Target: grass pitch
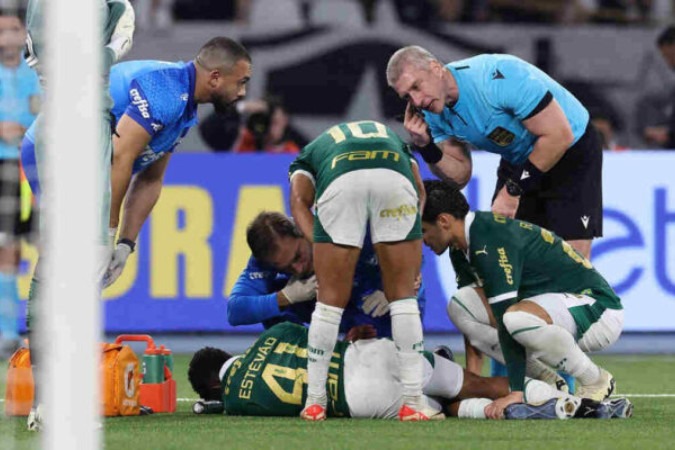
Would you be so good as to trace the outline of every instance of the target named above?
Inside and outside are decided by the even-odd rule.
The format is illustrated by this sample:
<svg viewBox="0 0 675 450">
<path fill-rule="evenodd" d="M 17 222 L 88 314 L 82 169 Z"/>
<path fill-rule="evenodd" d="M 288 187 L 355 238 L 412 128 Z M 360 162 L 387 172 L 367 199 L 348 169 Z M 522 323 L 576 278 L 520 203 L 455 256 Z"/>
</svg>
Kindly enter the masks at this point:
<svg viewBox="0 0 675 450">
<path fill-rule="evenodd" d="M 482 449 L 572 449 L 675 448 L 675 355 L 659 356 L 595 356 L 597 362 L 614 374 L 619 394 L 628 394 L 635 405 L 634 417 L 628 420 L 508 421 L 477 421 L 450 419 L 440 422 L 416 423 L 400 423 L 393 421 L 335 419 L 311 425 L 294 418 L 248 418 L 192 414 L 191 401 L 180 401 L 177 414 L 157 414 L 152 416 L 105 419 L 105 449 L 167 449 L 184 450 L 214 448 L 268 448 L 289 449 L 398 448 L 421 449 L 443 448 Z M 25 418 L 4 418 L 0 422 L 0 450 L 39 449 L 39 435 L 25 430 Z M 196 398 L 185 378 L 189 355 L 175 355 L 178 398 Z M 0 372 L 0 389 L 4 393 L 5 367 Z"/>
</svg>

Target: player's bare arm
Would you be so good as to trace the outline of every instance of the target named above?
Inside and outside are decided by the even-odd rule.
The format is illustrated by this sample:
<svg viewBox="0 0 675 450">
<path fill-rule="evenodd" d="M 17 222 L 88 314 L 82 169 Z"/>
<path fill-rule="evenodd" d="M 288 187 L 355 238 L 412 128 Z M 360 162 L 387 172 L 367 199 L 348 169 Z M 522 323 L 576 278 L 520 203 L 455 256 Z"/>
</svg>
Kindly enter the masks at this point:
<svg viewBox="0 0 675 450">
<path fill-rule="evenodd" d="M 419 171 L 419 168 L 416 162 L 413 162 L 412 167 L 413 176 L 415 181 L 416 186 L 418 191 L 419 203 L 418 207 L 420 212 L 423 211 L 426 200 L 426 193 L 421 175 Z"/>
<path fill-rule="evenodd" d="M 569 122 L 558 102 L 554 98 L 545 108 L 538 113 L 524 121 L 523 124 L 531 133 L 538 137 L 535 143 L 533 151 L 529 156 L 529 161 L 542 172 L 547 172 L 561 159 L 565 152 L 572 144 L 574 140 L 574 136 Z"/>
<path fill-rule="evenodd" d="M 472 171 L 472 161 L 470 151 L 467 145 L 451 139 L 436 144 L 440 149 L 443 155 L 441 159 L 435 164 L 430 164 L 429 167 L 432 173 L 444 181 L 457 185 L 460 189 L 465 187 L 468 183 L 471 177 Z"/>
<path fill-rule="evenodd" d="M 149 215 L 157 201 L 161 193 L 165 171 L 172 154 L 166 154 L 146 169 L 134 176 L 130 183 L 124 206 L 124 219 L 121 226 L 119 237 L 135 241 L 143 224 Z"/>
<path fill-rule="evenodd" d="M 313 241 L 313 228 L 314 218 L 311 210 L 315 195 L 315 188 L 311 179 L 302 173 L 296 172 L 291 179 L 291 185 L 290 202 L 292 215 L 296 223 L 304 235 L 308 240 Z"/>
<path fill-rule="evenodd" d="M 142 126 L 125 114 L 121 118 L 118 123 L 116 128 L 117 134 L 113 136 L 113 161 L 111 174 L 112 194 L 111 204 L 110 223 L 110 228 L 116 228 L 119 223 L 120 211 L 122 203 L 128 189 L 132 173 L 134 161 L 148 145 L 151 139 L 150 135 Z"/>
<path fill-rule="evenodd" d="M 470 151 L 466 145 L 451 139 L 434 144 L 430 134 L 428 125 L 424 119 L 423 115 L 409 102 L 406 107 L 404 118 L 404 127 L 409 134 L 412 142 L 414 146 L 423 151 L 426 146 L 435 145 L 442 153 L 441 159 L 434 163 L 427 162 L 431 171 L 438 177 L 447 182 L 451 182 L 462 188 L 467 184 L 471 176 L 472 170 L 472 163 Z"/>
</svg>

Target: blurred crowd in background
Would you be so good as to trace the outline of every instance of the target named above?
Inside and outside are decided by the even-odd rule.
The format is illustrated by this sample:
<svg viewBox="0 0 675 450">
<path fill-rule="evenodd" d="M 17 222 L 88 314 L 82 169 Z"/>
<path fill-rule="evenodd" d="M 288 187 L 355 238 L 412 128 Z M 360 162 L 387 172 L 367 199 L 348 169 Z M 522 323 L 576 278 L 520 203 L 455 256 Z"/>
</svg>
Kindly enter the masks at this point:
<svg viewBox="0 0 675 450">
<path fill-rule="evenodd" d="M 555 29 L 583 25 L 612 27 L 618 30 L 634 28 L 654 30 L 656 38 L 645 44 L 653 53 L 634 63 L 641 67 L 636 77 L 639 89 L 631 89 L 636 97 L 627 99 L 631 104 L 629 114 L 625 104 L 617 104 L 617 95 L 603 95 L 608 86 L 561 77 L 556 71 L 560 65 L 554 47 L 544 39 L 537 40 L 536 64 L 560 81 L 586 105 L 596 126 L 601 132 L 608 150 L 675 148 L 675 27 L 669 26 L 675 14 L 675 1 L 671 0 L 214 0 L 132 0 L 135 10 L 138 36 L 136 48 L 142 48 L 144 42 L 151 42 L 141 54 L 141 58 L 168 59 L 178 26 L 199 30 L 202 23 L 223 23 L 225 32 L 235 28 L 240 35 L 279 25 L 299 30 L 315 30 L 331 23 L 348 27 L 360 26 L 368 28 L 382 21 L 384 3 L 394 22 L 427 33 L 431 30 L 458 31 L 463 26 L 517 24 L 516 28 Z M 199 134 L 186 140 L 180 149 L 242 152 L 295 153 L 312 139 L 317 130 L 297 121 L 297 95 L 276 89 L 267 82 L 234 109 L 223 116 L 207 110 L 200 118 Z M 22 4 L 21 0 L 0 0 L 0 7 L 5 8 Z M 622 48 L 606 49 L 616 53 L 616 60 L 622 59 Z M 384 117 L 393 121 L 394 114 L 385 110 Z M 167 37 L 166 46 L 161 45 L 163 36 Z M 255 68 L 256 49 L 252 48 Z M 178 52 L 184 60 L 185 51 Z"/>
<path fill-rule="evenodd" d="M 401 21 L 426 26 L 435 22 L 495 22 L 551 24 L 606 23 L 623 24 L 640 24 L 663 23 L 671 16 L 674 3 L 670 0 L 395 0 L 396 9 Z M 175 20 L 226 20 L 246 24 L 251 23 L 253 11 L 263 0 L 136 0 L 136 9 L 138 13 L 140 27 L 166 28 Z M 367 22 L 374 22 L 378 0 L 329 0 L 336 2 L 350 2 L 360 7 Z M 312 9 L 325 0 L 297 0 L 300 11 L 307 23 L 311 21 Z"/>
</svg>

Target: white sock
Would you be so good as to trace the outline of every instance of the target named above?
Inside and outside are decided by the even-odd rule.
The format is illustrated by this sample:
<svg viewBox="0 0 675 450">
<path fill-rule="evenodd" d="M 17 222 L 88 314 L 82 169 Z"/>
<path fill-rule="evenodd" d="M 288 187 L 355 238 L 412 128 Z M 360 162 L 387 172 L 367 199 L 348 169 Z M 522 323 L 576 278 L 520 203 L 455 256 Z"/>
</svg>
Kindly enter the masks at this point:
<svg viewBox="0 0 675 450">
<path fill-rule="evenodd" d="M 424 407 L 422 392 L 423 376 L 423 357 L 421 353 L 424 348 L 422 327 L 417 300 L 413 297 L 394 301 L 390 303 L 390 311 L 393 339 L 397 349 L 397 355 L 399 363 L 400 377 L 403 387 L 403 402 L 417 410 Z"/>
<path fill-rule="evenodd" d="M 471 344 L 483 353 L 503 364 L 504 360 L 499 341 L 497 329 L 490 325 L 489 315 L 486 308 L 479 295 L 473 287 L 466 287 L 456 291 L 451 300 L 447 305 L 447 312 L 450 319 L 464 336 L 468 339 Z"/>
<path fill-rule="evenodd" d="M 552 369 L 547 366 L 541 362 L 529 356 L 526 361 L 526 376 L 533 379 L 540 380 L 551 385 L 555 386 L 555 385 L 559 378 L 558 374 Z"/>
<path fill-rule="evenodd" d="M 486 418 L 484 410 L 486 406 L 490 404 L 493 400 L 488 399 L 484 398 L 472 398 L 470 399 L 466 399 L 461 401 L 459 405 L 458 414 L 458 418 L 479 419 L 484 419 Z"/>
<path fill-rule="evenodd" d="M 524 394 L 524 402 L 531 405 L 540 405 L 553 398 L 559 398 L 568 397 L 570 394 L 558 390 L 549 384 L 538 380 L 528 378 L 525 383 Z"/>
<path fill-rule="evenodd" d="M 599 369 L 579 347 L 574 338 L 569 332 L 560 326 L 547 324 L 544 320 L 532 314 L 520 311 L 508 312 L 503 316 L 504 324 L 510 334 L 534 356 L 557 370 L 561 370 L 575 377 L 583 385 L 592 384 L 600 377 Z"/>
<path fill-rule="evenodd" d="M 462 388 L 464 380 L 464 372 L 461 366 L 444 358 L 434 355 L 434 365 L 431 369 L 431 364 L 424 358 L 423 362 L 425 369 L 431 372 L 429 380 L 423 387 L 423 391 L 426 396 L 439 397 L 444 399 L 451 400 L 458 396 Z"/>
<path fill-rule="evenodd" d="M 329 365 L 336 342 L 340 323 L 344 309 L 317 302 L 311 320 L 308 336 L 308 361 L 307 365 L 308 381 L 308 393 L 306 405 L 318 404 L 327 407 L 326 384 Z"/>
</svg>

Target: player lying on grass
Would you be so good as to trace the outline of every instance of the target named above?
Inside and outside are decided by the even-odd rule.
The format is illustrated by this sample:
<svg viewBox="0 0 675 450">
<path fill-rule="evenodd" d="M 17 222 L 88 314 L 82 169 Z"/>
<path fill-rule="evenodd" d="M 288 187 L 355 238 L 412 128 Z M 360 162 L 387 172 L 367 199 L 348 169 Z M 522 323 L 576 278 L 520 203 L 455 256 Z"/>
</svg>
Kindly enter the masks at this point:
<svg viewBox="0 0 675 450">
<path fill-rule="evenodd" d="M 608 397 L 614 390 L 614 379 L 609 373 L 592 362 L 585 352 L 602 350 L 616 341 L 622 331 L 623 311 L 620 300 L 606 281 L 581 254 L 548 230 L 529 223 L 486 212 L 471 212 L 464 196 L 457 188 L 436 180 L 426 180 L 427 201 L 422 218 L 425 244 L 440 255 L 450 248 L 450 256 L 461 287 L 474 283 L 482 289 L 496 320 L 498 340 L 490 345 L 499 344 L 507 367 L 512 393 L 492 405 L 496 415 L 507 403 L 521 401 L 525 383 L 526 356 L 533 356 L 552 367 L 574 376 L 578 384 L 577 395 L 600 401 Z M 464 308 L 480 311 L 483 305 L 478 295 L 473 295 L 472 305 Z M 465 294 L 460 301 L 471 300 Z M 484 340 L 489 333 L 481 332 Z"/>
<path fill-rule="evenodd" d="M 247 239 L 252 255 L 233 287 L 227 306 L 228 321 L 232 326 L 261 323 L 266 329 L 279 322 L 289 321 L 300 324 L 309 324 L 315 306 L 317 286 L 312 255 L 312 244 L 289 217 L 281 213 L 265 211 L 257 215 L 247 228 Z M 370 333 L 359 337 L 391 337 L 391 324 L 388 301 L 384 295 L 380 270 L 368 232 L 357 263 L 349 305 L 345 309 L 339 331 L 347 333 L 346 340 L 353 340 L 348 331 L 357 325 L 362 332 Z M 425 300 L 424 287 L 420 280 L 418 291 L 418 300 L 421 316 L 424 312 Z"/>
<path fill-rule="evenodd" d="M 297 416 L 303 408 L 307 393 L 307 353 L 308 329 L 289 322 L 276 325 L 265 331 L 243 355 L 231 356 L 223 350 L 207 347 L 196 352 L 189 365 L 188 377 L 194 390 L 205 400 L 222 400 L 226 414 L 257 416 Z M 395 419 L 403 401 L 403 387 L 398 376 L 396 351 L 394 342 L 388 339 L 368 339 L 350 343 L 339 340 L 332 354 L 327 384 L 329 415 L 340 417 Z M 436 354 L 424 351 L 424 370 L 423 391 L 431 405 L 454 416 L 465 418 L 486 418 L 485 409 L 492 399 L 503 397 L 509 394 L 508 379 L 504 377 L 483 378 L 464 370 L 457 364 Z M 571 396 L 537 380 L 529 380 L 524 390 L 530 406 L 523 403 L 513 404 L 506 408 L 502 417 L 514 419 L 583 417 L 594 418 L 629 417 L 633 408 L 628 400 L 620 399 L 602 403 Z"/>
</svg>

